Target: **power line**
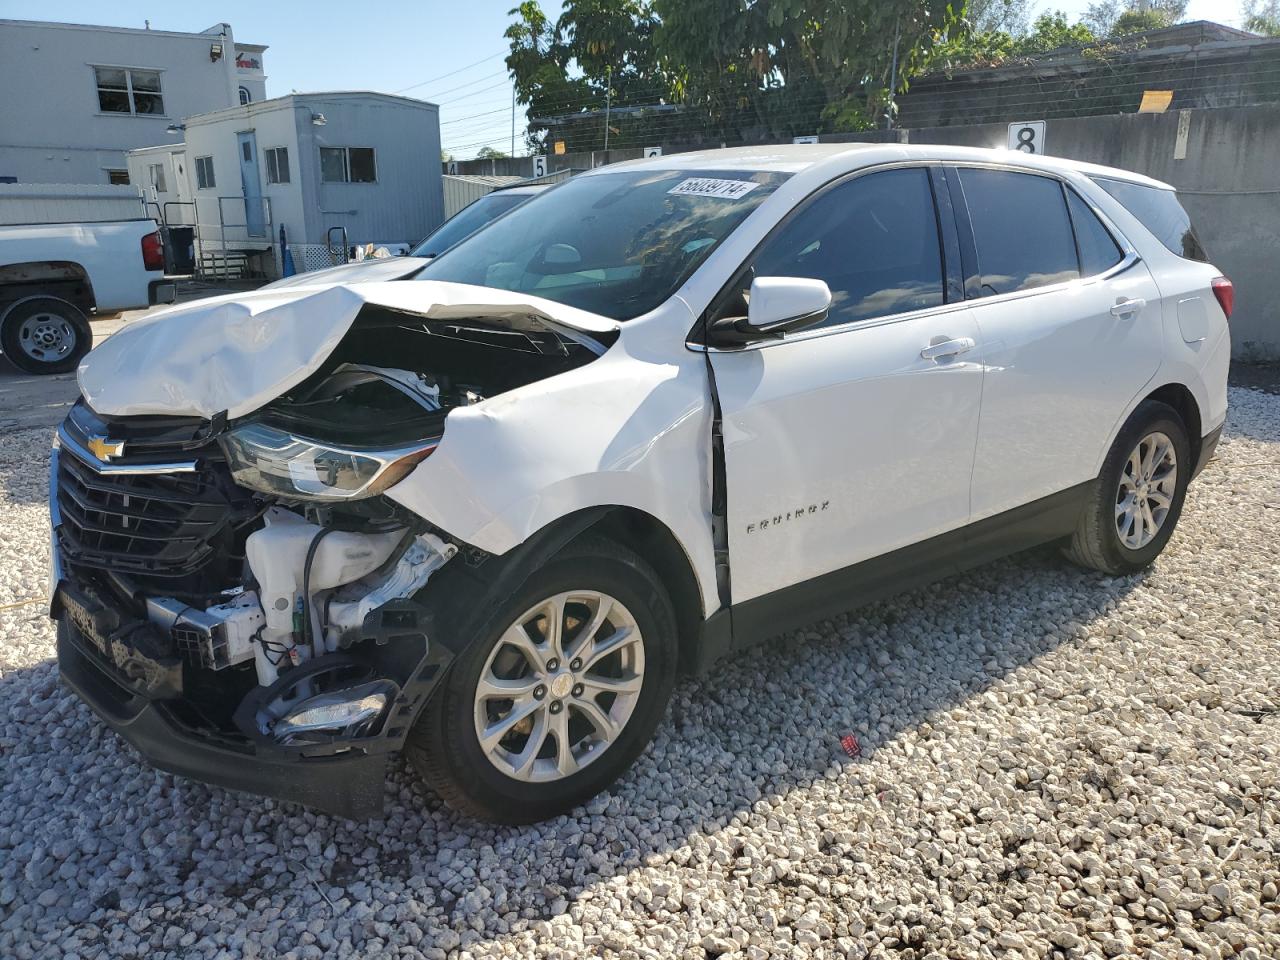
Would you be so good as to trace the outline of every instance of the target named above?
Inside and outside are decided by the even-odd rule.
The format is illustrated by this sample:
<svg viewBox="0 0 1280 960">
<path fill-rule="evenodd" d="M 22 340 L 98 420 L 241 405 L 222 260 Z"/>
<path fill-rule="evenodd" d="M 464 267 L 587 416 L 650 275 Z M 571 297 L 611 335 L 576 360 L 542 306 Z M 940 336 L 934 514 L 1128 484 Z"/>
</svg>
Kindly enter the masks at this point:
<svg viewBox="0 0 1280 960">
<path fill-rule="evenodd" d="M 468 65 L 449 72 L 439 76 L 428 79 L 394 91 L 397 94 L 445 79 L 467 70 L 498 57 L 505 57 L 507 54 L 506 50 L 483 58 Z"/>
</svg>

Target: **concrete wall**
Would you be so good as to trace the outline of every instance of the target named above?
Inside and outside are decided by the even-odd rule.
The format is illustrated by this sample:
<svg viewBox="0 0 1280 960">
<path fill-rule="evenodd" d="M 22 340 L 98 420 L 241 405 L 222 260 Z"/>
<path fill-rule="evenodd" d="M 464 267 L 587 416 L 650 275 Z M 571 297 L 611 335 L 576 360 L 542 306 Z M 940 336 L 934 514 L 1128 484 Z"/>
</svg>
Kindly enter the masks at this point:
<svg viewBox="0 0 1280 960">
<path fill-rule="evenodd" d="M 130 149 L 180 139 L 166 132 L 166 127 L 190 115 L 221 109 L 238 103 L 238 76 L 230 27 L 225 36 L 4 20 L 0 22 L 0 159 L 0 176 L 16 176 L 19 183 L 107 183 L 107 170 L 126 169 L 125 153 Z M 93 65 L 142 68 L 160 71 L 164 114 L 142 116 L 100 111 Z M 210 44 L 223 42 L 224 54 L 217 63 L 210 60 Z"/>
</svg>

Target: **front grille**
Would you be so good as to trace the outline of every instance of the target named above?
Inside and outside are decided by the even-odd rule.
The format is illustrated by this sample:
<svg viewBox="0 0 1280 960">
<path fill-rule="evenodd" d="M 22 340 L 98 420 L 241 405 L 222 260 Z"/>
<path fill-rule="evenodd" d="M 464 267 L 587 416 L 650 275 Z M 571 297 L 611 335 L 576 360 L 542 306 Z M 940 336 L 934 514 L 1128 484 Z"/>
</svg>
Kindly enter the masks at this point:
<svg viewBox="0 0 1280 960">
<path fill-rule="evenodd" d="M 202 462 L 199 472 L 152 475 L 99 474 L 75 456 L 66 451 L 59 459 L 57 499 L 62 521 L 59 531 L 63 548 L 73 563 L 125 573 L 171 578 L 184 577 L 200 571 L 219 553 L 235 549 L 235 527 L 244 522 L 248 497 L 238 498 L 225 465 L 219 461 Z"/>
</svg>

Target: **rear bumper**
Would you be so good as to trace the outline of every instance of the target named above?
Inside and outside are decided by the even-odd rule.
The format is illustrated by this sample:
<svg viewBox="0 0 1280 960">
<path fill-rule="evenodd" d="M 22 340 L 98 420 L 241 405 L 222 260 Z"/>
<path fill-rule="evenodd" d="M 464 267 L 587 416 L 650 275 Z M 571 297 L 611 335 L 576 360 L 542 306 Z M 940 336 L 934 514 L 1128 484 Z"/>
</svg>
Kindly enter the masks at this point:
<svg viewBox="0 0 1280 960">
<path fill-rule="evenodd" d="M 177 723 L 162 701 L 149 700 L 121 682 L 112 671 L 101 664 L 74 627 L 65 618 L 58 623 L 57 653 L 61 677 L 107 724 L 155 767 L 172 773 L 235 790 L 296 802 L 338 816 L 361 820 L 381 814 L 388 752 L 366 753 L 352 752 L 335 756 L 306 757 L 301 749 L 280 748 L 269 755 L 251 746 L 239 748 L 196 735 Z"/>
<path fill-rule="evenodd" d="M 148 305 L 171 304 L 176 301 L 177 291 L 176 281 L 168 279 L 150 281 L 148 285 Z"/>
</svg>

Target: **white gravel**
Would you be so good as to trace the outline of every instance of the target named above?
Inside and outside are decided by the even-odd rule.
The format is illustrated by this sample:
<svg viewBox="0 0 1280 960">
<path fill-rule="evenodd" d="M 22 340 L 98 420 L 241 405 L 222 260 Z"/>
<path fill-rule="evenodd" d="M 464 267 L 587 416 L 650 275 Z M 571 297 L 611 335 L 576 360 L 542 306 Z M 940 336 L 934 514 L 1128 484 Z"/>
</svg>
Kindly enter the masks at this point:
<svg viewBox="0 0 1280 960">
<path fill-rule="evenodd" d="M 388 815 L 380 822 L 348 823 L 153 772 L 57 683 L 51 627 L 38 604 L 0 611 L 0 957 L 552 957 L 811 957 L 1280 956 L 1277 821 L 1280 697 L 1280 397 L 1234 389 L 1228 438 L 1192 493 L 1170 550 L 1147 575 L 1117 580 L 1079 571 L 1043 550 L 827 623 L 726 666 L 709 680 L 683 682 L 655 745 L 620 786 L 573 816 L 530 828 L 492 828 L 455 817 L 398 766 L 388 781 Z M 41 593 L 46 556 L 46 430 L 0 437 L 0 606 Z M 863 756 L 850 760 L 838 744 L 841 733 L 856 734 Z"/>
</svg>

